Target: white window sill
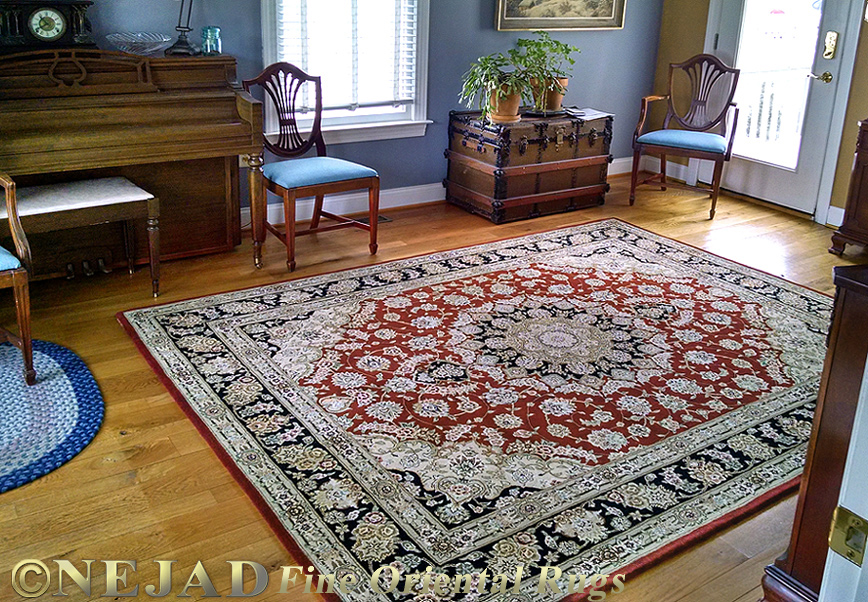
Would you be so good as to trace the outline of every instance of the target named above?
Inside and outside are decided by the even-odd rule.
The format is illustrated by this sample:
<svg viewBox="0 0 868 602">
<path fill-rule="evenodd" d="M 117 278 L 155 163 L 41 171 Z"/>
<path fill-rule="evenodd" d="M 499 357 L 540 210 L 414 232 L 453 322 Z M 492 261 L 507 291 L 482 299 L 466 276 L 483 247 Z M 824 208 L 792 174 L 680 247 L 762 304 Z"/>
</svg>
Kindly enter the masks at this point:
<svg viewBox="0 0 868 602">
<path fill-rule="evenodd" d="M 425 135 L 428 124 L 434 123 L 430 120 L 421 120 L 419 121 L 403 121 L 345 125 L 323 126 L 323 133 L 326 144 L 331 145 L 403 138 L 420 137 Z M 267 137 L 272 143 L 276 143 L 277 133 L 267 133 Z M 305 135 L 309 133 L 309 129 L 303 129 L 301 133 Z"/>
</svg>

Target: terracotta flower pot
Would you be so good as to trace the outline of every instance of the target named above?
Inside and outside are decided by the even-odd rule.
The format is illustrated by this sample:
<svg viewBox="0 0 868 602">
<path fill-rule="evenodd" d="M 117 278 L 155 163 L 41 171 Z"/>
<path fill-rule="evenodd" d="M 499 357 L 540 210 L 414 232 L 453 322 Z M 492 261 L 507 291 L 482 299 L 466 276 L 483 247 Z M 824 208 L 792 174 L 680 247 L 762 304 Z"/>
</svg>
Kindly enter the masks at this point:
<svg viewBox="0 0 868 602">
<path fill-rule="evenodd" d="M 564 94 L 560 93 L 556 90 L 551 89 L 552 87 L 550 80 L 546 81 L 544 86 L 540 86 L 538 80 L 533 79 L 531 80 L 533 99 L 534 97 L 535 108 L 544 110 L 548 112 L 561 110 Z M 559 78 L 558 82 L 561 88 L 565 90 L 569 81 L 567 78 Z M 539 100 L 542 94 L 543 100 Z"/>
<path fill-rule="evenodd" d="M 519 113 L 521 102 L 521 94 L 508 94 L 504 97 L 499 92 L 493 92 L 490 99 L 493 109 L 488 118 L 495 123 L 517 123 L 521 118 Z"/>
</svg>

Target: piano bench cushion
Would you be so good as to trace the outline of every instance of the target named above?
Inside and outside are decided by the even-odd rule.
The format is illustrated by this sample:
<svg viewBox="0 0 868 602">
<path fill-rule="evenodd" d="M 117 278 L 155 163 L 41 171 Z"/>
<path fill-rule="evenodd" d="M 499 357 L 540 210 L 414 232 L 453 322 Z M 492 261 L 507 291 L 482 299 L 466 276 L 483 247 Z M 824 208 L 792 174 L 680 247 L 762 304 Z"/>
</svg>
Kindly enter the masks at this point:
<svg viewBox="0 0 868 602">
<path fill-rule="evenodd" d="M 17 257 L 4 248 L 0 246 L 0 271 L 4 271 L 17 269 L 21 267 L 21 262 Z"/>
<path fill-rule="evenodd" d="M 266 164 L 263 168 L 263 174 L 270 181 L 286 189 L 290 189 L 371 177 L 378 177 L 377 171 L 371 168 L 345 160 L 328 157 L 309 157 L 289 160 Z"/>
<path fill-rule="evenodd" d="M 636 139 L 638 143 L 701 151 L 723 154 L 727 151 L 726 141 L 724 137 L 714 133 L 682 130 L 658 130 L 643 135 Z"/>
<path fill-rule="evenodd" d="M 19 216 L 38 215 L 85 208 L 90 208 L 129 202 L 135 202 L 153 199 L 154 195 L 150 194 L 123 177 L 112 177 L 57 184 L 19 188 L 17 194 Z M 6 219 L 6 209 L 4 205 L 0 209 L 0 219 Z"/>
</svg>

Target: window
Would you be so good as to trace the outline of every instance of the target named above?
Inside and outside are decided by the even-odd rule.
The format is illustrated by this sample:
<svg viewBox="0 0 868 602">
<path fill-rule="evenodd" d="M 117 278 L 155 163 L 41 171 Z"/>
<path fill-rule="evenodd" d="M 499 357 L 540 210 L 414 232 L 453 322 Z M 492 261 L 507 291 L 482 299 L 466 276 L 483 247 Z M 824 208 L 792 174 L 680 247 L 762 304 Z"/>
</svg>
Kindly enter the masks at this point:
<svg viewBox="0 0 868 602">
<path fill-rule="evenodd" d="M 425 135 L 426 115 L 428 0 L 263 0 L 263 36 L 265 65 L 280 61 L 289 62 L 322 79 L 324 111 L 323 128 L 327 142 L 338 143 Z M 266 126 L 269 131 L 276 131 L 276 116 L 270 106 L 266 108 Z M 307 90 L 309 97 L 304 104 L 314 110 L 313 90 Z"/>
</svg>

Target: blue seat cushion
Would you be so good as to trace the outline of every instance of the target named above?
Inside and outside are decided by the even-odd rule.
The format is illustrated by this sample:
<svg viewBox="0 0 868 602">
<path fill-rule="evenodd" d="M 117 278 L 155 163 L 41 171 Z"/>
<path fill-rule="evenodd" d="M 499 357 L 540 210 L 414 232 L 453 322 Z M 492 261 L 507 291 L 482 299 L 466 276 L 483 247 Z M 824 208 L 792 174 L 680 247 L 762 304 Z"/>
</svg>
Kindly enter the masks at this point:
<svg viewBox="0 0 868 602">
<path fill-rule="evenodd" d="M 663 146 L 722 154 L 726 153 L 727 147 L 725 138 L 721 135 L 705 132 L 699 132 L 684 130 L 671 130 L 667 129 L 646 133 L 637 139 L 637 143 Z"/>
<path fill-rule="evenodd" d="M 17 257 L 2 247 L 0 247 L 0 271 L 4 271 L 9 270 L 21 268 L 21 262 Z"/>
<path fill-rule="evenodd" d="M 282 187 L 287 189 L 331 183 L 361 178 L 378 176 L 377 170 L 348 161 L 329 157 L 309 157 L 289 160 L 266 164 L 263 168 L 263 173 L 267 179 Z"/>
</svg>

